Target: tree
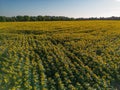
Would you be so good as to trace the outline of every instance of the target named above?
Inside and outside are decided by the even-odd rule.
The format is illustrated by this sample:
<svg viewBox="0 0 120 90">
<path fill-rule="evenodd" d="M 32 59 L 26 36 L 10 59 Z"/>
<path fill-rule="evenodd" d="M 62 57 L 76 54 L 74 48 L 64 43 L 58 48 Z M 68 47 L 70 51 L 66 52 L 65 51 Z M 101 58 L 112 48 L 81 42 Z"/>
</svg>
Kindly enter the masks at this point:
<svg viewBox="0 0 120 90">
<path fill-rule="evenodd" d="M 16 21 L 24 21 L 24 17 L 22 16 L 16 16 Z"/>
<path fill-rule="evenodd" d="M 37 20 L 39 21 L 43 21 L 43 16 L 37 16 Z"/>
<path fill-rule="evenodd" d="M 30 21 L 37 21 L 37 18 L 35 16 L 31 16 L 30 19 Z"/>
<path fill-rule="evenodd" d="M 6 17 L 4 16 L 0 16 L 0 22 L 5 22 L 6 21 Z"/>
<path fill-rule="evenodd" d="M 24 21 L 30 21 L 30 17 L 28 16 L 24 16 Z"/>
</svg>

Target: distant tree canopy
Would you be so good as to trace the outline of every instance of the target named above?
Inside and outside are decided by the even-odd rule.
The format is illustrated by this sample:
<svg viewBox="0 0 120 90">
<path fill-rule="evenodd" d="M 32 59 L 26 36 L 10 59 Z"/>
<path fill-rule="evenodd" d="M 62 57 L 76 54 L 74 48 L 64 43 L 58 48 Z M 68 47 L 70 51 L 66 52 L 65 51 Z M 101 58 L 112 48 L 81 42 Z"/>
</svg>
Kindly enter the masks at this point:
<svg viewBox="0 0 120 90">
<path fill-rule="evenodd" d="M 21 21 L 19 22 L 24 21 L 65 21 L 78 20 L 120 20 L 120 17 L 116 17 L 114 16 L 105 18 L 103 17 L 96 18 L 98 17 L 83 18 L 71 18 L 63 16 L 40 16 L 42 15 L 36 16 L 30 16 L 24 15 L 26 16 L 16 16 L 12 17 L 0 16 L 0 22 L 12 22 Z"/>
<path fill-rule="evenodd" d="M 74 18 L 70 18 L 62 16 L 30 16 L 24 15 L 26 16 L 18 16 L 10 17 L 0 16 L 0 22 L 9 22 L 14 21 L 12 22 L 17 21 L 62 21 L 75 20 Z"/>
</svg>

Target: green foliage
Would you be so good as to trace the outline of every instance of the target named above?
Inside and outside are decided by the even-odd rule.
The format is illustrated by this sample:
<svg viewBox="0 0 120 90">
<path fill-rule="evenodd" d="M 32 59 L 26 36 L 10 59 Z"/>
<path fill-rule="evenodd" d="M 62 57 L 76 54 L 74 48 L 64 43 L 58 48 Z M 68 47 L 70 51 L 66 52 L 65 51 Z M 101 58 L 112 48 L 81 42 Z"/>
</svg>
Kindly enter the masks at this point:
<svg viewBox="0 0 120 90">
<path fill-rule="evenodd" d="M 120 22 L 118 21 L 77 21 L 70 22 L 23 22 L 0 23 L 0 90 L 119 90 L 120 88 L 119 83 L 120 85 L 120 26 Z M 25 16 L 26 20 L 30 21 L 28 20 L 31 17 Z M 19 16 L 19 19 L 23 20 L 23 18 Z M 41 20 L 41 16 L 37 17 Z"/>
</svg>

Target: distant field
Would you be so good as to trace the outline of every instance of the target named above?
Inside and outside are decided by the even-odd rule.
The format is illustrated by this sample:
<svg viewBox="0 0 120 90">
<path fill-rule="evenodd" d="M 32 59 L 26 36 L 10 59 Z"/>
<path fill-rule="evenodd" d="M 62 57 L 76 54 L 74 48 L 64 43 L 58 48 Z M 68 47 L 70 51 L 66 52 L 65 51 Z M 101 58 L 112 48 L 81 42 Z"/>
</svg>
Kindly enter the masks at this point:
<svg viewBox="0 0 120 90">
<path fill-rule="evenodd" d="M 0 23 L 0 90 L 120 90 L 120 21 L 105 21 L 99 20 L 101 21 L 65 21 L 59 22 L 61 21 L 51 22 L 10 22 Z"/>
</svg>

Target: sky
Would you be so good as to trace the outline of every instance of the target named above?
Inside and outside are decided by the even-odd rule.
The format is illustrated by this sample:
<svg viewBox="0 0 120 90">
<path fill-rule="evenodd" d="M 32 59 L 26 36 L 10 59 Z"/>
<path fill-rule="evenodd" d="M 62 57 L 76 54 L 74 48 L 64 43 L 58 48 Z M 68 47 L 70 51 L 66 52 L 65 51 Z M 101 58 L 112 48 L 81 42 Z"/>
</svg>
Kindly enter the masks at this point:
<svg viewBox="0 0 120 90">
<path fill-rule="evenodd" d="M 24 15 L 35 16 L 42 15 L 59 16 L 76 17 L 74 18 L 83 17 L 105 17 L 116 16 L 120 16 L 120 0 L 0 0 L 0 16 L 11 16 Z"/>
</svg>

